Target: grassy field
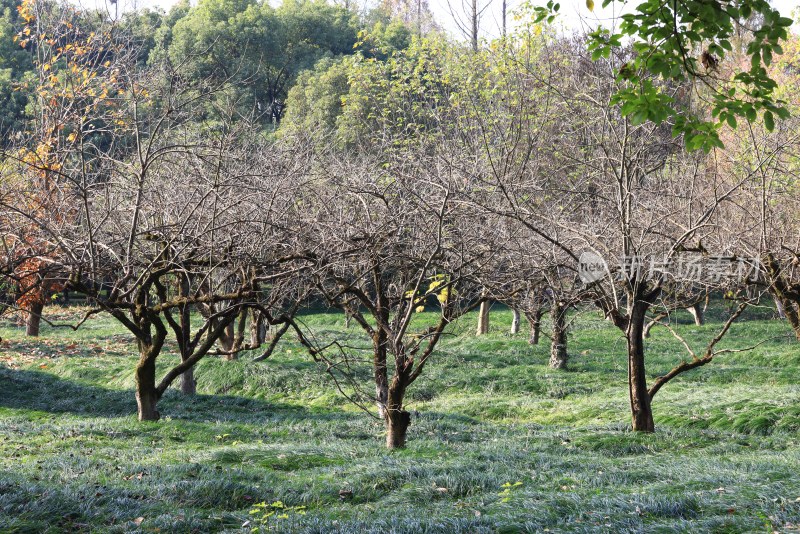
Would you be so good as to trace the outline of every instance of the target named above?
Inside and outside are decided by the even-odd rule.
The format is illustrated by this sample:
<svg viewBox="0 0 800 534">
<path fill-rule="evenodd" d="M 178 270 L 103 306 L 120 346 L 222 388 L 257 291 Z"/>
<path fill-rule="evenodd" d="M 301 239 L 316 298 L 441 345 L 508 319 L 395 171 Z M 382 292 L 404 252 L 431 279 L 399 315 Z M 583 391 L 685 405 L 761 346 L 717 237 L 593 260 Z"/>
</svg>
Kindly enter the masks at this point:
<svg viewBox="0 0 800 534">
<path fill-rule="evenodd" d="M 132 389 L 134 354 L 133 339 L 107 318 L 94 319 L 78 332 L 44 327 L 40 340 L 26 339 L 11 322 L 0 323 L 0 516 L 0 532 L 180 532 L 249 531 L 265 514 L 250 514 L 256 504 L 281 502 L 286 508 L 267 520 L 267 527 L 286 532 L 512 532 L 527 531 L 766 532 L 800 530 L 800 345 L 790 340 L 787 325 L 769 319 L 769 311 L 751 315 L 731 330 L 725 346 L 740 347 L 768 340 L 752 351 L 727 355 L 668 384 L 654 400 L 657 433 L 643 436 L 629 433 L 624 343 L 617 331 L 593 314 L 581 314 L 570 337 L 570 371 L 549 371 L 547 340 L 532 348 L 523 334 L 509 336 L 510 312 L 500 309 L 492 312 L 492 333 L 480 338 L 472 336 L 474 316 L 457 324 L 423 377 L 410 389 L 409 409 L 415 410 L 407 449 L 391 453 L 383 448 L 382 425 L 343 400 L 325 374 L 291 342 L 266 362 L 204 360 L 196 370 L 200 394 L 190 399 L 172 390 L 160 403 L 161 422 L 137 423 Z M 650 377 L 665 372 L 683 356 L 680 346 L 665 329 L 656 330 L 646 348 Z M 317 312 L 303 318 L 323 336 L 345 329 L 342 316 Z M 703 328 L 690 325 L 686 313 L 679 330 L 697 345 L 712 337 L 720 318 Z"/>
</svg>

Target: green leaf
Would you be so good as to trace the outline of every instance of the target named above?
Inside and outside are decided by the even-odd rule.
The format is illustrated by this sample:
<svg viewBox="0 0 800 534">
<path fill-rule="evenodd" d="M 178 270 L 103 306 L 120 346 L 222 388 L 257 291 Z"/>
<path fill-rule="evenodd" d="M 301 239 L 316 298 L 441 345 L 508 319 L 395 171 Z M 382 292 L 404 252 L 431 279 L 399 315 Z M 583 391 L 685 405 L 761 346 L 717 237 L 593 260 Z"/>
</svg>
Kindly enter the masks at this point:
<svg viewBox="0 0 800 534">
<path fill-rule="evenodd" d="M 762 55 L 764 64 L 768 66 L 771 64 L 772 59 L 772 55 L 771 51 L 769 47 L 765 47 L 762 51 Z"/>
<path fill-rule="evenodd" d="M 763 116 L 764 118 L 764 122 L 766 129 L 770 132 L 774 130 L 775 126 L 773 114 L 769 111 L 765 111 Z"/>
</svg>

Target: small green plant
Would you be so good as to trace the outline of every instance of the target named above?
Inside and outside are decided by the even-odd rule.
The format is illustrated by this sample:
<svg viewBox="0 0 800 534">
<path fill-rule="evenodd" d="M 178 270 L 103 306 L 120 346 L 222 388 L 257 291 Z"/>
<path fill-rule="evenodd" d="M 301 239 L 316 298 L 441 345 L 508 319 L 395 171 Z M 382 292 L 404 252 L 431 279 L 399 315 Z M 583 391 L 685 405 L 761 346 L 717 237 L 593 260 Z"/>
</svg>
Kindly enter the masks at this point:
<svg viewBox="0 0 800 534">
<path fill-rule="evenodd" d="M 757 511 L 756 515 L 762 522 L 766 531 L 770 533 L 777 531 L 774 525 L 773 526 L 772 518 L 762 511 Z"/>
<path fill-rule="evenodd" d="M 506 503 L 510 501 L 516 489 L 517 489 L 523 485 L 522 481 L 518 481 L 514 483 L 507 482 L 500 487 L 504 489 L 498 494 L 501 498 L 502 496 L 501 502 Z"/>
<path fill-rule="evenodd" d="M 254 533 L 266 532 L 276 530 L 282 527 L 290 528 L 298 516 L 304 516 L 306 513 L 306 506 L 287 506 L 281 501 L 276 501 L 269 504 L 263 502 L 255 504 L 249 513 L 252 517 L 252 525 L 251 532 Z"/>
</svg>

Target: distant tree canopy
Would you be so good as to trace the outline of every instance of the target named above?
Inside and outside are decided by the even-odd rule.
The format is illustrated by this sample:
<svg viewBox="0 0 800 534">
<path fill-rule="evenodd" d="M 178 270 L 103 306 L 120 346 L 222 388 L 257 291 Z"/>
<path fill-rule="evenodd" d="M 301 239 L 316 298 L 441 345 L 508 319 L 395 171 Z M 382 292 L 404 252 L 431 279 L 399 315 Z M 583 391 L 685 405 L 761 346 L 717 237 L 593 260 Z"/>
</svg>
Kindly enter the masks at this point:
<svg viewBox="0 0 800 534">
<path fill-rule="evenodd" d="M 255 114 L 265 122 L 278 124 L 282 117 L 286 97 L 297 76 L 323 58 L 352 53 L 357 39 L 358 27 L 355 14 L 340 7 L 333 6 L 321 0 L 288 0 L 277 8 L 250 0 L 203 0 L 175 24 L 169 49 L 173 61 L 189 63 L 196 77 L 220 80 L 234 80 L 242 86 L 241 94 L 235 96 L 242 111 Z"/>
<path fill-rule="evenodd" d="M 24 84 L 32 73 L 32 59 L 30 53 L 18 45 L 16 37 L 19 27 L 18 2 L 14 0 L 1 0 L 0 6 L 0 134 L 6 135 L 10 132 L 17 131 L 24 126 L 25 110 L 28 103 L 28 93 L 24 89 Z"/>
<path fill-rule="evenodd" d="M 256 0 L 202 0 L 194 7 L 184 0 L 166 12 L 148 9 L 123 14 L 119 25 L 131 34 L 141 66 L 168 57 L 173 64 L 186 66 L 187 77 L 216 86 L 231 82 L 220 97 L 228 108 L 233 103 L 239 114 L 255 117 L 258 123 L 272 130 L 279 125 L 289 107 L 296 105 L 290 124 L 309 113 L 325 113 L 330 126 L 341 108 L 345 77 L 362 68 L 357 61 L 343 62 L 342 57 L 355 55 L 384 62 L 411 45 L 415 35 L 428 36 L 440 32 L 426 1 L 384 0 L 370 10 L 359 14 L 346 3 L 338 6 L 324 0 L 286 0 L 277 6 Z M 721 126 L 760 120 L 769 130 L 790 112 L 774 81 L 773 58 L 782 55 L 792 19 L 783 16 L 765 0 L 737 0 L 733 2 L 685 0 L 667 3 L 649 0 L 622 16 L 614 30 L 602 27 L 589 34 L 585 42 L 594 59 L 609 58 L 620 81 L 614 102 L 635 125 L 648 120 L 669 123 L 675 136 L 683 136 L 687 148 L 707 150 L 722 145 Z M 2 0 L 0 15 L 0 127 L 6 134 L 20 130 L 32 112 L 29 84 L 35 50 L 15 39 L 21 29 L 17 0 Z M 529 8 L 535 32 L 554 20 L 561 5 L 554 1 Z M 88 11 L 78 13 L 87 28 L 98 24 L 104 15 Z M 448 40 L 444 50 L 467 48 L 467 44 Z M 205 120 L 213 122 L 217 112 L 211 103 Z M 587 9 L 594 9 L 594 0 L 587 0 Z M 296 84 L 303 88 L 288 96 Z M 603 0 L 604 7 L 614 0 Z"/>
</svg>

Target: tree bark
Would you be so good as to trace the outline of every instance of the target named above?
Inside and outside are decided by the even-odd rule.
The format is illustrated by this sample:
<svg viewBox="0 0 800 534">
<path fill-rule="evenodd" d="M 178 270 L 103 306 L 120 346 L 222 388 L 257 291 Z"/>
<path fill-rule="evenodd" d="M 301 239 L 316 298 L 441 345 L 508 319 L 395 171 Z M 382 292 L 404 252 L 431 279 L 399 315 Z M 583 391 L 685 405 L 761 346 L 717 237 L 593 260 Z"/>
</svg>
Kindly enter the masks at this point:
<svg viewBox="0 0 800 534">
<path fill-rule="evenodd" d="M 407 376 L 401 374 L 393 377 L 392 382 L 388 391 L 388 399 L 386 405 L 385 419 L 386 425 L 386 446 L 390 449 L 405 448 L 407 431 L 411 421 L 410 413 L 403 408 L 403 402 L 406 386 Z"/>
<path fill-rule="evenodd" d="M 471 7 L 471 43 L 473 52 L 478 53 L 478 44 L 479 22 L 479 13 L 477 0 L 472 0 Z"/>
<path fill-rule="evenodd" d="M 556 299 L 554 299 L 551 311 L 552 327 L 551 354 L 549 364 L 550 368 L 557 369 L 566 369 L 568 360 L 567 343 L 566 311 L 563 303 Z"/>
<path fill-rule="evenodd" d="M 192 395 L 196 394 L 196 381 L 193 372 L 193 368 L 190 368 L 181 375 L 181 384 L 180 389 L 182 393 L 188 395 Z"/>
<path fill-rule="evenodd" d="M 633 431 L 654 432 L 654 424 L 651 406 L 651 401 L 647 387 L 645 366 L 643 332 L 646 312 L 649 304 L 637 301 L 632 307 L 626 334 L 628 351 L 628 363 L 629 397 L 632 420 Z"/>
<path fill-rule="evenodd" d="M 798 312 L 799 306 L 789 300 L 784 306 L 784 311 L 787 318 L 795 334 L 798 341 L 800 341 L 800 313 Z"/>
<path fill-rule="evenodd" d="M 257 310 L 252 310 L 252 318 L 250 330 L 251 338 L 251 346 L 257 347 L 266 342 L 267 334 L 267 330 L 265 318 L 261 312 Z"/>
<path fill-rule="evenodd" d="M 502 31 L 502 37 L 505 38 L 507 34 L 507 1 L 503 0 L 501 9 Z"/>
<path fill-rule="evenodd" d="M 155 382 L 155 358 L 150 358 L 148 354 L 149 350 L 142 349 L 143 354 L 136 369 L 136 396 L 138 411 L 138 417 L 139 421 L 156 421 L 160 419 L 160 414 L 157 409 L 157 405 L 159 398 Z"/>
<path fill-rule="evenodd" d="M 38 337 L 40 333 L 41 317 L 44 307 L 43 303 L 36 302 L 31 305 L 30 310 L 27 311 L 25 324 L 26 328 L 26 336 L 33 337 Z"/>
<path fill-rule="evenodd" d="M 513 335 L 518 334 L 520 329 L 520 324 L 521 320 L 520 311 L 515 308 L 512 309 L 513 315 L 512 322 L 510 332 Z"/>
<path fill-rule="evenodd" d="M 791 286 L 783 274 L 781 266 L 771 253 L 764 256 L 763 262 L 769 277 L 770 285 L 769 290 L 776 302 L 780 302 L 784 314 L 793 330 L 798 341 L 800 341 L 800 303 L 796 297 L 794 299 L 790 297 Z"/>
<path fill-rule="evenodd" d="M 697 303 L 686 309 L 693 316 L 694 320 L 696 326 L 702 326 L 704 323 L 704 311 L 700 304 Z"/>
<path fill-rule="evenodd" d="M 387 448 L 392 449 L 404 448 L 406 444 L 407 431 L 411 421 L 410 413 L 404 410 L 387 411 L 386 422 L 387 426 L 386 443 Z"/>
<path fill-rule="evenodd" d="M 378 410 L 379 417 L 386 418 L 387 415 L 386 410 L 386 406 L 388 399 L 388 386 L 382 376 L 376 375 L 376 403 Z"/>
<path fill-rule="evenodd" d="M 526 315 L 530 327 L 530 331 L 529 344 L 533 345 L 537 345 L 539 343 L 541 327 L 541 321 L 542 313 L 541 309 L 538 309 L 534 312 Z"/>
<path fill-rule="evenodd" d="M 777 284 L 770 289 L 776 302 L 780 303 L 784 318 L 788 321 L 798 341 L 800 341 L 800 303 L 793 302 L 790 298 L 783 293 L 782 288 L 776 288 Z"/>
<path fill-rule="evenodd" d="M 387 341 L 385 333 L 380 329 L 375 332 L 373 341 L 374 347 L 373 367 L 374 371 L 374 378 L 376 390 L 376 403 L 378 410 L 379 417 L 386 419 L 387 417 L 386 407 L 388 402 L 388 389 L 387 356 L 386 345 Z"/>
<path fill-rule="evenodd" d="M 779 284 L 773 284 L 770 290 L 776 302 L 779 302 L 783 313 L 784 318 L 788 321 L 798 341 L 800 341 L 800 310 L 800 305 L 794 302 L 784 294 L 783 289 L 777 285 Z"/>
<path fill-rule="evenodd" d="M 787 319 L 784 306 L 782 302 L 778 297 L 773 294 L 773 299 L 776 307 L 776 311 L 779 319 L 783 320 Z"/>
<path fill-rule="evenodd" d="M 180 318 L 180 330 L 176 333 L 176 337 L 180 337 L 179 344 L 182 362 L 190 357 L 191 350 L 189 346 L 190 342 L 191 322 L 191 306 L 184 305 L 179 308 Z M 196 394 L 196 382 L 193 372 L 193 367 L 182 373 L 180 390 L 183 394 L 190 395 Z M 179 293 L 181 297 L 188 297 L 190 293 L 190 282 L 188 277 L 185 276 L 180 279 L 179 286 Z"/>
<path fill-rule="evenodd" d="M 490 304 L 488 300 L 484 300 L 486 301 L 481 302 L 479 309 L 477 330 L 476 331 L 476 335 L 484 335 L 488 333 L 489 329 L 489 314 Z"/>
</svg>

